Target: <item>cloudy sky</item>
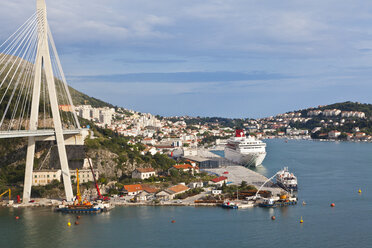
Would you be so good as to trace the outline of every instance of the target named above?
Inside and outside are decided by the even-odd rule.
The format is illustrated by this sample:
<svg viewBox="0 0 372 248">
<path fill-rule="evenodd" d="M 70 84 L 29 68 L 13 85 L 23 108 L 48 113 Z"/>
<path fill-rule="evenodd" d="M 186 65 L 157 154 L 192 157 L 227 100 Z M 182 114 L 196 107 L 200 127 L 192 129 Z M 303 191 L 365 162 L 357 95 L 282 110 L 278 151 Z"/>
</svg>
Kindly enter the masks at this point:
<svg viewBox="0 0 372 248">
<path fill-rule="evenodd" d="M 48 8 L 48 17 L 66 75 L 70 85 L 87 94 L 120 106 L 144 112 L 165 115 L 219 116 L 230 117 L 263 117 L 296 109 L 349 100 L 372 103 L 372 2 L 359 0 L 202 0 L 134 0 L 46 0 Z M 0 40 L 4 40 L 35 12 L 35 0 L 0 0 Z"/>
</svg>

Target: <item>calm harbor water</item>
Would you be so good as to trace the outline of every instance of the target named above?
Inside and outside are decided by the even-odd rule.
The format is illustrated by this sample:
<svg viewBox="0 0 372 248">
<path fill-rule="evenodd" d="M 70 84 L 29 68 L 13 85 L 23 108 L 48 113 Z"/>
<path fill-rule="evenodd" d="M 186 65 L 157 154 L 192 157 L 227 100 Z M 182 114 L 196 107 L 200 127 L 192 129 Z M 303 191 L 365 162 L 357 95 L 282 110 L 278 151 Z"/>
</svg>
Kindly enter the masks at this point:
<svg viewBox="0 0 372 248">
<path fill-rule="evenodd" d="M 372 143 L 341 143 L 301 141 L 267 140 L 267 156 L 262 167 L 256 170 L 269 177 L 285 165 L 298 176 L 300 202 L 307 201 L 306 207 L 301 205 L 272 209 L 255 208 L 242 210 L 228 210 L 220 208 L 192 207 L 118 207 L 109 213 L 93 216 L 83 216 L 78 226 L 67 227 L 68 220 L 75 221 L 74 216 L 55 213 L 49 208 L 29 209 L 0 209 L 0 247 L 174 247 L 352 247 L 369 247 L 372 243 Z M 277 216 L 275 222 L 270 219 L 271 215 Z M 304 224 L 298 223 L 302 215 Z M 337 206 L 334 208 L 329 207 L 332 202 Z M 360 187 L 363 194 L 356 193 Z M 16 215 L 20 216 L 20 220 L 15 220 Z M 177 223 L 170 223 L 174 219 Z"/>
</svg>

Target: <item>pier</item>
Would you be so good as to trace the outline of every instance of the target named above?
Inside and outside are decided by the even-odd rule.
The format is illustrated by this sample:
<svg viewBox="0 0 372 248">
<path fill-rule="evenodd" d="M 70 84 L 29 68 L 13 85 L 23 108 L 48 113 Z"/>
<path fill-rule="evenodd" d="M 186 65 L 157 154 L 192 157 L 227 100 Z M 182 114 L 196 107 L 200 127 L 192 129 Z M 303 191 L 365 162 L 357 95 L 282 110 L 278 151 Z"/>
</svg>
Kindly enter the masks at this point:
<svg viewBox="0 0 372 248">
<path fill-rule="evenodd" d="M 215 174 L 220 176 L 224 176 L 228 178 L 227 182 L 233 185 L 240 185 L 242 181 L 246 181 L 248 185 L 254 185 L 257 189 L 266 182 L 268 178 L 258 173 L 243 166 L 239 165 L 231 165 L 233 166 L 228 166 L 217 168 L 205 169 L 206 172 Z M 272 182 L 268 182 L 262 189 L 263 190 L 271 191 L 274 195 L 278 194 L 284 190 Z"/>
</svg>

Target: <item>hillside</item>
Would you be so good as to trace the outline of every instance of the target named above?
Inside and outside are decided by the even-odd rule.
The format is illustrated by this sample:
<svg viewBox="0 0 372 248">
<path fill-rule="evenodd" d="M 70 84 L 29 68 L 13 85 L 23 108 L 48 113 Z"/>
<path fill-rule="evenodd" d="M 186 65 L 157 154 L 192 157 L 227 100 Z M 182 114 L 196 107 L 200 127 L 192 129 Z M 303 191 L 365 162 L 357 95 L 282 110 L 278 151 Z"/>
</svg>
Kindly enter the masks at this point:
<svg viewBox="0 0 372 248">
<path fill-rule="evenodd" d="M 335 130 L 340 131 L 342 134 L 339 139 L 346 139 L 346 133 L 356 133 L 352 130 L 359 130 L 367 135 L 372 135 L 372 104 L 368 104 L 348 101 L 346 102 L 336 103 L 328 105 L 319 106 L 315 108 L 310 108 L 297 111 L 293 111 L 292 113 L 301 113 L 301 118 L 307 121 L 300 120 L 291 122 L 290 125 L 293 128 L 301 129 L 314 130 L 314 128 L 322 128 L 312 134 L 312 138 L 320 138 L 319 135 Z M 319 111 L 332 110 L 338 110 L 338 114 L 332 114 L 327 116 L 322 113 L 315 115 L 309 115 L 310 111 Z M 357 116 L 344 116 L 341 114 L 345 111 L 363 112 L 365 115 L 365 117 Z M 327 136 L 323 136 L 323 138 L 327 138 Z"/>
<path fill-rule="evenodd" d="M 313 108 L 309 108 L 293 112 L 301 112 L 302 116 L 305 117 L 307 116 L 307 112 L 311 110 L 322 110 L 322 111 L 326 109 L 338 109 L 342 111 L 353 111 L 364 112 L 366 115 L 366 117 L 371 117 L 372 115 L 372 104 L 363 103 L 347 101 L 346 102 L 336 103 L 328 105 L 324 105 Z"/>
<path fill-rule="evenodd" d="M 105 102 L 96 98 L 92 97 L 89 96 L 69 86 L 69 89 L 74 105 L 82 105 L 87 104 L 85 105 L 90 105 L 93 107 L 114 107 L 113 105 Z"/>
</svg>

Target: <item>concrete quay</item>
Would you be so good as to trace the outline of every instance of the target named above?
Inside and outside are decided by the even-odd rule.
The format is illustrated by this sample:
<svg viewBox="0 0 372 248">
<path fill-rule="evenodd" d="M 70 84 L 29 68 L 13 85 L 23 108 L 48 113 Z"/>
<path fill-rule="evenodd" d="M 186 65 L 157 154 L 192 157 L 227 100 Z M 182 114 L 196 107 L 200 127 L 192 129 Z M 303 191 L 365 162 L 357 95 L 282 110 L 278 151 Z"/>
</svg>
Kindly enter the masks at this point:
<svg viewBox="0 0 372 248">
<path fill-rule="evenodd" d="M 262 184 L 269 179 L 264 176 L 243 166 L 239 165 L 233 165 L 217 168 L 208 168 L 203 171 L 220 176 L 224 176 L 228 178 L 227 180 L 229 184 L 236 185 L 240 185 L 242 181 L 246 181 L 248 185 L 254 185 L 258 189 Z M 274 195 L 278 194 L 284 190 L 270 181 L 261 189 L 264 190 L 271 191 Z"/>
</svg>

